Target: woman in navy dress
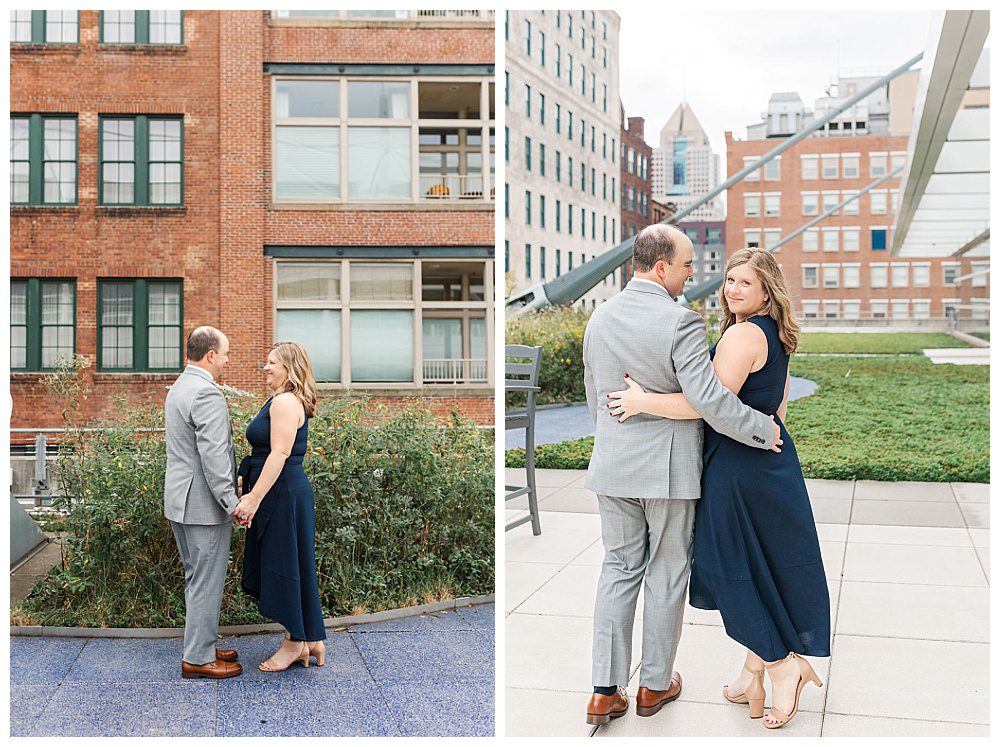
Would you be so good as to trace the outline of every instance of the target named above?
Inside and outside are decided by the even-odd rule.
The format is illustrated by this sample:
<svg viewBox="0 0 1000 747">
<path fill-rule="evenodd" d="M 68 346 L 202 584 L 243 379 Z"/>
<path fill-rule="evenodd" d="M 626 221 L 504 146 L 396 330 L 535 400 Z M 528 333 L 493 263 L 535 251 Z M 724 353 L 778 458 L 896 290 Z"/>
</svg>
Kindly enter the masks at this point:
<svg viewBox="0 0 1000 747">
<path fill-rule="evenodd" d="M 763 724 L 770 729 L 782 726 L 796 713 L 800 691 L 810 681 L 822 684 L 809 663 L 798 655 L 829 657 L 830 639 L 830 602 L 815 524 L 795 447 L 783 423 L 787 409 L 789 355 L 796 350 L 799 330 L 793 316 L 784 278 L 770 251 L 744 248 L 728 261 L 722 300 L 722 337 L 710 352 L 718 379 L 747 405 L 771 416 L 779 423 L 783 443 L 780 453 L 752 448 L 720 434 L 705 424 L 701 499 L 697 505 L 689 600 L 695 608 L 720 610 L 728 636 L 748 648 L 742 674 L 722 692 L 729 702 L 749 704 L 751 719 L 763 716 L 765 668 L 772 684 L 771 708 Z M 650 394 L 629 379 L 629 390 L 612 393 L 611 413 L 626 418 L 641 412 L 678 419 L 699 417 L 681 394 Z"/>
<path fill-rule="evenodd" d="M 315 515 L 313 491 L 302 466 L 307 444 L 308 419 L 316 413 L 316 387 L 310 362 L 304 349 L 294 342 L 279 342 L 271 348 L 264 370 L 271 397 L 248 426 L 246 434 L 253 451 L 241 464 L 242 490 L 247 491 L 235 515 L 236 520 L 247 526 L 242 582 L 242 591 L 258 599 L 260 614 L 282 624 L 286 628 L 285 640 L 275 654 L 259 666 L 262 671 L 281 672 L 296 660 L 308 667 L 311 656 L 322 666 L 325 658 L 325 631 L 318 589 L 315 558 Z"/>
</svg>

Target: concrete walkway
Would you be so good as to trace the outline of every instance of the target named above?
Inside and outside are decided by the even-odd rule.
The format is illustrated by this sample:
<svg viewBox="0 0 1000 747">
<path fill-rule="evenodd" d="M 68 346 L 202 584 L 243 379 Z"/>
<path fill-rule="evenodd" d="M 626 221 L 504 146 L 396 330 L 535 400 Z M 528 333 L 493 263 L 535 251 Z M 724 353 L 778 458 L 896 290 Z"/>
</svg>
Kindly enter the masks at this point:
<svg viewBox="0 0 1000 747">
<path fill-rule="evenodd" d="M 782 736 L 983 736 L 989 735 L 989 486 L 976 484 L 883 483 L 807 480 L 823 553 L 832 604 L 833 642 L 831 658 L 811 660 L 825 687 L 808 686 L 803 693 L 798 716 L 777 733 Z M 506 735 L 511 736 L 760 736 L 766 732 L 761 722 L 748 719 L 746 707 L 723 702 L 720 687 L 737 674 L 745 651 L 726 636 L 718 613 L 686 608 L 684 629 L 675 668 L 685 677 L 682 697 L 651 718 L 637 717 L 633 711 L 641 649 L 641 594 L 636 619 L 630 713 L 605 726 L 591 728 L 584 721 L 589 694 L 593 603 L 603 554 L 595 495 L 583 487 L 583 471 L 538 470 L 542 534 L 535 538 L 528 523 L 506 533 L 505 623 L 506 627 Z M 507 470 L 507 481 L 523 485 L 523 470 Z M 507 520 L 525 513 L 513 500 L 508 506 Z"/>
<path fill-rule="evenodd" d="M 326 666 L 294 667 L 274 675 L 259 671 L 256 665 L 276 650 L 282 638 L 276 634 L 224 638 L 219 645 L 236 649 L 245 670 L 239 677 L 220 681 L 180 679 L 181 639 L 117 639 L 34 637 L 11 637 L 11 736 L 51 737 L 198 736 L 492 736 L 494 732 L 494 605 L 482 605 L 328 631 Z"/>
</svg>

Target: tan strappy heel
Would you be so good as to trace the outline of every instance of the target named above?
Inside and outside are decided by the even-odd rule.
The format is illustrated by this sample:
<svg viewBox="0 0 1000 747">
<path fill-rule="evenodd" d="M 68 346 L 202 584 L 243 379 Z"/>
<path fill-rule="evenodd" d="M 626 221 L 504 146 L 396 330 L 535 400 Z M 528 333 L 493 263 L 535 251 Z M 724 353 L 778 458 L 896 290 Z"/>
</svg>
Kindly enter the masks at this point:
<svg viewBox="0 0 1000 747">
<path fill-rule="evenodd" d="M 730 696 L 728 692 L 728 684 L 723 687 L 722 694 L 729 702 L 737 704 L 749 704 L 750 719 L 757 719 L 763 717 L 765 690 L 763 682 L 764 670 L 756 671 L 750 669 L 744 665 L 743 670 L 751 674 L 752 678 L 742 694 L 735 696 Z"/>
<path fill-rule="evenodd" d="M 325 662 L 325 645 L 323 641 L 318 641 L 311 643 L 305 642 L 308 648 L 309 656 L 317 658 L 317 666 L 322 667 Z M 285 631 L 284 637 L 286 641 L 290 639 L 290 635 Z"/>
<path fill-rule="evenodd" d="M 300 662 L 306 669 L 309 665 L 309 647 L 303 642 L 300 655 L 287 663 L 284 667 L 277 667 L 272 657 L 267 659 L 258 666 L 259 670 L 264 672 L 275 673 L 284 671 L 295 662 Z"/>
<path fill-rule="evenodd" d="M 800 694 L 808 682 L 814 682 L 817 686 L 822 687 L 823 683 L 818 677 L 809 662 L 793 652 L 783 660 L 770 664 L 765 664 L 765 669 L 771 669 L 781 665 L 790 659 L 795 663 L 798 669 L 798 681 L 793 706 L 790 713 L 786 715 L 773 705 L 773 687 L 772 691 L 772 704 L 768 714 L 779 722 L 772 724 L 764 720 L 764 726 L 769 729 L 780 728 L 789 722 L 797 713 Z"/>
</svg>

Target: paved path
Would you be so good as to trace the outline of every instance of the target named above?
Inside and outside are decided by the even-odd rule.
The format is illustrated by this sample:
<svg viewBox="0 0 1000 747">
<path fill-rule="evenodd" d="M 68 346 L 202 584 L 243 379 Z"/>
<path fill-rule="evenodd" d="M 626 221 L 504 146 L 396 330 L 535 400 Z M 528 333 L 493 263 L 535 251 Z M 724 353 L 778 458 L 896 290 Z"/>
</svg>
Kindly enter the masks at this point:
<svg viewBox="0 0 1000 747">
<path fill-rule="evenodd" d="M 820 538 L 832 605 L 833 640 L 832 657 L 811 659 L 825 687 L 808 686 L 803 692 L 799 715 L 778 733 L 782 736 L 986 736 L 989 732 L 989 485 L 959 484 L 807 481 Z M 583 713 L 590 693 L 590 656 L 593 604 L 603 551 L 595 495 L 583 487 L 584 471 L 538 470 L 542 534 L 535 538 L 528 523 L 506 533 L 505 619 L 506 637 L 506 735 L 591 736 L 760 736 L 765 732 L 761 722 L 748 720 L 745 707 L 722 702 L 721 685 L 738 673 L 744 650 L 726 636 L 718 613 L 687 608 L 676 666 L 685 679 L 682 697 L 652 718 L 638 718 L 633 711 L 603 727 L 586 726 Z M 641 594 L 634 638 L 633 675 L 627 689 L 634 700 L 641 652 Z M 508 482 L 524 481 L 523 470 L 507 470 Z M 523 507 L 510 502 L 507 519 L 524 514 Z"/>
<path fill-rule="evenodd" d="M 536 410 L 536 444 L 558 443 L 569 440 L 573 440 L 594 434 L 594 425 L 586 403 L 566 406 L 546 407 Z M 789 401 L 793 401 L 813 393 L 818 386 L 815 382 L 793 376 L 790 381 Z M 524 429 L 507 431 L 505 438 L 505 448 L 524 448 Z"/>
<path fill-rule="evenodd" d="M 277 633 L 226 638 L 220 645 L 237 649 L 245 673 L 228 681 L 184 680 L 180 678 L 181 639 L 101 639 L 30 637 L 11 637 L 11 736 L 68 736 L 492 736 L 494 732 L 494 605 L 484 605 L 328 631 L 326 666 L 295 667 L 270 675 L 255 668 L 281 643 Z"/>
</svg>

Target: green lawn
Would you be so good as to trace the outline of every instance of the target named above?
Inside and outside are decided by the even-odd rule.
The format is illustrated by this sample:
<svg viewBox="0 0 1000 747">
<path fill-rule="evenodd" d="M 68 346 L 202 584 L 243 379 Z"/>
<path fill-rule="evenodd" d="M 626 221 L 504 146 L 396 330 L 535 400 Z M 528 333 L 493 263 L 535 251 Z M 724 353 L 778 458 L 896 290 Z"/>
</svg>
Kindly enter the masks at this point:
<svg viewBox="0 0 1000 747">
<path fill-rule="evenodd" d="M 907 480 L 936 482 L 957 481 L 989 482 L 989 369 L 985 366 L 934 365 L 924 358 L 792 358 L 791 374 L 818 382 L 817 393 L 789 404 L 788 425 L 806 477 L 849 480 L 862 479 L 897 481 Z M 540 468 L 584 469 L 588 464 L 593 438 L 537 447 L 535 464 Z M 909 337 L 926 339 L 937 335 L 817 334 L 826 337 L 848 337 L 853 339 Z M 508 467 L 523 466 L 523 450 L 508 450 L 506 460 Z"/>
<path fill-rule="evenodd" d="M 990 332 L 971 332 L 972 336 L 988 341 L 990 340 Z"/>
<path fill-rule="evenodd" d="M 800 338 L 799 352 L 806 353 L 869 354 L 920 354 L 925 348 L 961 348 L 970 346 L 945 333 L 906 333 L 902 332 L 882 333 L 842 333 L 808 332 L 802 334 Z"/>
</svg>

